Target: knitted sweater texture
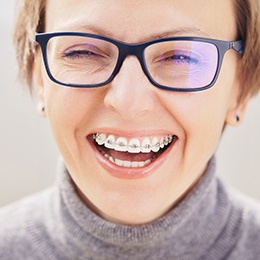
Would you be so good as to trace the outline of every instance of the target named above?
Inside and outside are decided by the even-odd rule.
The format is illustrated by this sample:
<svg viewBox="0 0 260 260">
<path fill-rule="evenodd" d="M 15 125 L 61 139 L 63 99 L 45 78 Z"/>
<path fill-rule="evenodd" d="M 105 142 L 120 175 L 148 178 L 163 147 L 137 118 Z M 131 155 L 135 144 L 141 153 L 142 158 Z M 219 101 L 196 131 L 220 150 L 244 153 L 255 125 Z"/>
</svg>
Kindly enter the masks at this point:
<svg viewBox="0 0 260 260">
<path fill-rule="evenodd" d="M 131 226 L 115 224 L 104 220 L 87 208 L 77 195 L 69 175 L 63 164 L 59 168 L 57 182 L 51 188 L 0 209 L 0 260 L 42 260 L 78 260 L 84 259 L 111 260 L 122 260 L 126 259 L 141 260 L 175 259 L 180 260 L 256 260 L 260 259 L 260 206 L 250 199 L 239 196 L 227 189 L 215 174 L 215 161 L 213 157 L 210 162 L 204 176 L 193 190 L 172 210 L 166 215 L 150 223 L 137 226 Z"/>
</svg>

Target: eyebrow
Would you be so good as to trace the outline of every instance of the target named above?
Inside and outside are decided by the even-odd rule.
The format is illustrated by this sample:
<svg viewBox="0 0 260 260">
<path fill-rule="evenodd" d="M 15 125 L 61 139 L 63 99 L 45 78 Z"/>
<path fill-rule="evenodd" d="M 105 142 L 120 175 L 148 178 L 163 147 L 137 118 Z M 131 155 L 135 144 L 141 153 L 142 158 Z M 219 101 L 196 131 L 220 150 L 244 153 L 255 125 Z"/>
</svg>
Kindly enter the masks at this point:
<svg viewBox="0 0 260 260">
<path fill-rule="evenodd" d="M 172 30 L 166 31 L 159 34 L 154 35 L 150 36 L 149 36 L 148 40 L 155 39 L 165 38 L 168 37 L 184 35 L 193 36 L 209 37 L 209 34 L 208 34 L 200 29 L 196 27 L 179 27 Z"/>
<path fill-rule="evenodd" d="M 185 26 L 187 27 L 179 27 L 159 33 L 155 33 L 147 36 L 142 39 L 141 38 L 141 42 L 144 42 L 156 39 L 160 39 L 162 38 L 178 36 L 183 35 L 193 36 L 210 37 L 209 34 L 194 26 L 188 27 L 190 26 Z M 101 28 L 96 25 L 93 25 L 76 21 L 75 22 L 69 23 L 62 26 L 59 30 L 64 31 L 76 31 L 92 33 L 115 39 L 115 35 L 111 32 L 107 30 Z M 86 25 L 81 25 L 84 24 Z"/>
</svg>

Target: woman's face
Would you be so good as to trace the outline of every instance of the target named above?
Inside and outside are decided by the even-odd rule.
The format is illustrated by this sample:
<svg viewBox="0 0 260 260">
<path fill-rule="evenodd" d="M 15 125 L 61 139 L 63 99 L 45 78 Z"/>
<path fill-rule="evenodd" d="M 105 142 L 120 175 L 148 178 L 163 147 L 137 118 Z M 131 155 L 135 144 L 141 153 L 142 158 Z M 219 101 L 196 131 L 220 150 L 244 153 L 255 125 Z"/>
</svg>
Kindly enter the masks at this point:
<svg viewBox="0 0 260 260">
<path fill-rule="evenodd" d="M 220 75 L 216 83 L 212 88 L 205 91 L 189 93 L 161 90 L 152 85 L 145 76 L 136 57 L 128 56 L 113 81 L 104 87 L 89 89 L 80 89 L 61 86 L 52 82 L 46 74 L 41 57 L 36 60 L 34 79 L 39 105 L 45 105 L 47 116 L 57 143 L 68 169 L 80 195 L 88 206 L 105 219 L 126 224 L 139 224 L 151 221 L 166 213 L 189 191 L 202 175 L 217 146 L 225 123 L 235 124 L 235 114 L 241 112 L 237 101 L 239 90 L 237 70 L 238 54 L 230 49 L 225 55 Z M 195 36 L 228 40 L 236 40 L 236 27 L 233 7 L 230 0 L 211 0 L 207 1 L 175 0 L 160 1 L 154 0 L 115 1 L 99 0 L 54 0 L 47 1 L 46 18 L 46 32 L 67 31 L 78 31 L 104 35 L 129 43 L 137 43 L 164 36 Z M 100 137 L 115 138 L 115 141 L 130 144 L 136 142 L 154 142 L 165 139 L 169 136 L 174 136 L 173 141 L 164 152 L 138 153 L 120 152 L 97 145 L 92 136 L 98 133 Z M 116 160 L 117 164 L 111 161 L 111 157 Z"/>
</svg>

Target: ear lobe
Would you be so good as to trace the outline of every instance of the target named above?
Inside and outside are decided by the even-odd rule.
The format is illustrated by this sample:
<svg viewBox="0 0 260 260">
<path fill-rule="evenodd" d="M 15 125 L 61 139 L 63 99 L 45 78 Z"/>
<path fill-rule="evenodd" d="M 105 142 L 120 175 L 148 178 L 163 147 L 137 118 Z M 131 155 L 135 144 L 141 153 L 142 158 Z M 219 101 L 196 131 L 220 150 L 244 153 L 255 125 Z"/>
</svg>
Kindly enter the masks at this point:
<svg viewBox="0 0 260 260">
<path fill-rule="evenodd" d="M 232 126 L 236 126 L 241 122 L 243 121 L 247 107 L 248 103 L 250 99 L 250 96 L 248 96 L 245 98 L 240 102 L 238 104 L 235 108 L 229 110 L 226 115 L 226 120 L 225 120 L 227 124 Z"/>
<path fill-rule="evenodd" d="M 35 55 L 35 59 L 32 70 L 33 68 L 32 84 L 33 90 L 37 100 L 37 110 L 40 115 L 44 117 L 46 116 L 45 111 L 45 103 L 44 86 L 42 76 L 42 65 L 40 57 L 39 52 Z"/>
</svg>

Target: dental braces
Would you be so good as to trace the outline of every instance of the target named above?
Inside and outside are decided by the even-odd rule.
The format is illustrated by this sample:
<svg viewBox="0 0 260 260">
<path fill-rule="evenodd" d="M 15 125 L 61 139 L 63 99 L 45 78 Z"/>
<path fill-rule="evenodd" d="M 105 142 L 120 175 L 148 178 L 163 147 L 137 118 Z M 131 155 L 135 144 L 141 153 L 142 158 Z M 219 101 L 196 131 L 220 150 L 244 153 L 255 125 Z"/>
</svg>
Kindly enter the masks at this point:
<svg viewBox="0 0 260 260">
<path fill-rule="evenodd" d="M 125 143 L 121 142 L 114 142 L 111 140 L 106 138 L 106 142 L 111 145 L 116 145 L 123 148 L 128 147 L 126 146 L 133 148 L 133 149 L 142 148 L 147 149 L 158 148 L 162 147 L 161 148 L 169 144 L 173 141 L 174 137 L 175 136 L 169 135 L 165 137 L 164 138 L 162 144 L 160 141 L 153 145 L 149 144 L 143 145 L 145 146 L 140 146 L 136 144 L 126 145 Z M 98 134 L 93 134 L 93 139 L 97 141 L 97 142 L 101 140 L 101 135 L 97 133 Z"/>
</svg>

